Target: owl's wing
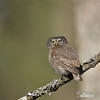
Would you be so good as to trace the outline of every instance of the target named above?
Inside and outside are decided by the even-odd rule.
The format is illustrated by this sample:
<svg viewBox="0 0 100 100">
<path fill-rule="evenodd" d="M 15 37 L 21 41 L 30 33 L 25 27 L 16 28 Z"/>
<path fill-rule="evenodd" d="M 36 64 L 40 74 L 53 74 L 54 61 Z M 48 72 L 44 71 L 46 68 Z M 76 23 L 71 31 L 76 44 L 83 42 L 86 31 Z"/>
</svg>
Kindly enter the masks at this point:
<svg viewBox="0 0 100 100">
<path fill-rule="evenodd" d="M 57 60 L 57 63 L 62 66 L 63 69 L 70 72 L 74 74 L 79 74 L 79 73 L 78 69 L 70 64 L 68 63 L 70 62 L 66 63 L 61 60 Z"/>
<path fill-rule="evenodd" d="M 72 48 L 68 45 L 66 45 L 61 48 L 59 48 L 57 52 L 56 51 L 57 54 L 55 55 L 59 57 L 56 58 L 59 58 L 60 61 L 67 65 L 71 67 L 80 67 L 80 64 L 77 52 Z"/>
<path fill-rule="evenodd" d="M 72 65 L 68 63 L 69 64 L 67 64 L 60 60 L 58 60 L 57 63 L 62 66 L 63 69 L 67 71 L 71 72 L 75 80 L 81 80 L 82 81 L 83 80 L 80 74 L 80 72 L 77 68 L 77 67 L 70 66 Z"/>
<path fill-rule="evenodd" d="M 72 73 L 77 74 L 80 72 L 78 71 L 77 67 L 80 67 L 80 63 L 78 59 L 78 56 L 75 50 L 70 47 L 68 44 L 67 46 L 63 46 L 63 48 L 61 48 L 57 49 L 55 57 L 56 62 L 61 65 L 64 69 Z"/>
</svg>

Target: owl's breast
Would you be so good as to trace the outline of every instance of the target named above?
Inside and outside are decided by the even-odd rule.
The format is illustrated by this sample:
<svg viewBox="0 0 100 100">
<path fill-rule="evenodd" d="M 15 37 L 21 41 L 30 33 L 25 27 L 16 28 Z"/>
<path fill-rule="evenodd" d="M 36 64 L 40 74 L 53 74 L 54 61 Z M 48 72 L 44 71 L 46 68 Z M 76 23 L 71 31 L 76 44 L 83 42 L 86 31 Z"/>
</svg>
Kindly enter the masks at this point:
<svg viewBox="0 0 100 100">
<path fill-rule="evenodd" d="M 53 50 L 50 50 L 49 53 L 49 57 L 48 58 L 49 62 L 51 65 L 52 67 L 55 62 L 55 55 Z"/>
<path fill-rule="evenodd" d="M 67 73 L 65 69 L 59 64 L 58 63 L 58 59 L 60 59 L 58 55 L 57 57 L 56 51 L 51 50 L 50 52 L 49 50 L 49 61 L 53 69 L 57 72 L 61 74 Z"/>
</svg>

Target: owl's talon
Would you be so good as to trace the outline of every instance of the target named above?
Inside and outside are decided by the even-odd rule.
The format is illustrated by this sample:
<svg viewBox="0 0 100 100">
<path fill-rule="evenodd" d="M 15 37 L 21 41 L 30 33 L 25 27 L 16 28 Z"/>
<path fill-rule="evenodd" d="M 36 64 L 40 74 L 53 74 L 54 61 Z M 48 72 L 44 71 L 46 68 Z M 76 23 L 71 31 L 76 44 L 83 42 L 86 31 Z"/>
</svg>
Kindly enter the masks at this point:
<svg viewBox="0 0 100 100">
<path fill-rule="evenodd" d="M 61 75 L 61 80 L 64 80 L 64 75 Z"/>
<path fill-rule="evenodd" d="M 63 75 L 61 75 L 61 80 L 66 81 L 66 77 Z"/>
</svg>

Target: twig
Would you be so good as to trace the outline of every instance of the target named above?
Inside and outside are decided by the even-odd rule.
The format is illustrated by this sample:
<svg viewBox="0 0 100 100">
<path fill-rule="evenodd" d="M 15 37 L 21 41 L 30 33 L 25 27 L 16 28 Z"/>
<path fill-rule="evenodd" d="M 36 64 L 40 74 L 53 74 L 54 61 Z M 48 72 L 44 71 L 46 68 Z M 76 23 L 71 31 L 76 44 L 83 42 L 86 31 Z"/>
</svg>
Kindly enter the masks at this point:
<svg viewBox="0 0 100 100">
<path fill-rule="evenodd" d="M 62 80 L 61 78 L 53 80 L 53 81 L 46 85 L 35 90 L 31 92 L 28 92 L 26 96 L 23 97 L 18 99 L 19 100 L 34 100 L 48 93 L 49 94 L 50 94 L 55 91 L 60 87 L 65 84 L 69 82 L 73 79 L 72 74 L 68 74 L 68 78 Z M 81 74 L 82 74 L 91 68 L 95 67 L 100 61 L 100 53 L 99 53 L 94 57 L 93 57 L 86 62 L 82 64 L 84 65 L 81 65 L 81 68 L 79 69 Z"/>
</svg>

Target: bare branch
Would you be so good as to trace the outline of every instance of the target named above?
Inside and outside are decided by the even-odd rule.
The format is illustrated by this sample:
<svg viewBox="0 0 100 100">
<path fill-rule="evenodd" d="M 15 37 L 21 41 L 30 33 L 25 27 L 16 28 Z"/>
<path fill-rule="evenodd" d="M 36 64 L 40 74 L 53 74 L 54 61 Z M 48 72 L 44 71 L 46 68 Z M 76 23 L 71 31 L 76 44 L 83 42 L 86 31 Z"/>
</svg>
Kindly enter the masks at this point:
<svg viewBox="0 0 100 100">
<path fill-rule="evenodd" d="M 68 78 L 62 80 L 61 78 L 54 80 L 48 84 L 35 90 L 31 92 L 28 92 L 27 95 L 17 100 L 33 100 L 37 99 L 37 98 L 42 96 L 48 93 L 48 94 L 52 94 L 51 93 L 58 90 L 58 88 L 65 84 L 69 82 L 73 79 L 72 74 L 68 74 L 68 76 L 67 74 Z M 83 64 L 80 69 L 79 69 L 81 74 L 82 74 L 91 68 L 95 67 L 100 61 L 100 53 L 99 53 L 94 57 L 93 57 L 86 62 L 84 63 Z"/>
</svg>

